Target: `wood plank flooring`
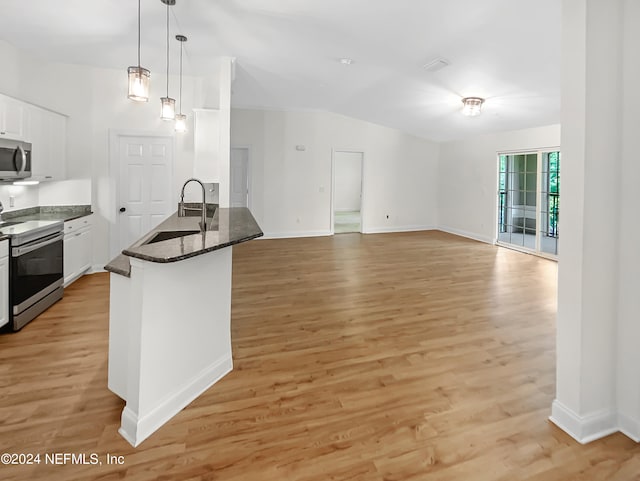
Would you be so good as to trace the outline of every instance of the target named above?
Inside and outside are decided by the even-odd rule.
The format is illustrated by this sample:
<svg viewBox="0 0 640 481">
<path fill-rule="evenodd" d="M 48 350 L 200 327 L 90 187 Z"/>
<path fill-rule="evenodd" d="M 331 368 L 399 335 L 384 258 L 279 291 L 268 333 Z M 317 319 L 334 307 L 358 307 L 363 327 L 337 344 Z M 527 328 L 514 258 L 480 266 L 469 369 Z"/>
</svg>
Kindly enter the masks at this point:
<svg viewBox="0 0 640 481">
<path fill-rule="evenodd" d="M 108 274 L 87 275 L 66 290 L 64 299 L 18 333 L 0 335 L 0 453 L 40 453 L 40 465 L 0 465 L 1 480 L 173 480 L 276 481 L 364 480 L 370 481 L 451 480 L 497 481 L 640 480 L 640 446 L 618 433 L 583 447 L 547 420 L 555 388 L 555 343 L 556 263 L 439 232 L 373 235 L 345 234 L 327 238 L 258 240 L 234 247 L 232 329 L 235 370 L 134 450 L 117 432 L 124 403 L 107 389 Z M 103 465 L 46 464 L 45 453 L 97 455 Z M 123 456 L 124 465 L 106 464 L 106 454 Z"/>
</svg>

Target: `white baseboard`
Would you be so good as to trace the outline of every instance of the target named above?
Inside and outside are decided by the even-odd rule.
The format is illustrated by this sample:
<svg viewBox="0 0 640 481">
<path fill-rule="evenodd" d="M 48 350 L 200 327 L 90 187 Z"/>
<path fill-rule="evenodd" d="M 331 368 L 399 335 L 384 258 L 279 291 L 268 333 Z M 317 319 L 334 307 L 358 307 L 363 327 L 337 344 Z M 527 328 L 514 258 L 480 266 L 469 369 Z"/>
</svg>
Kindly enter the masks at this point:
<svg viewBox="0 0 640 481">
<path fill-rule="evenodd" d="M 495 244 L 495 239 L 474 233 L 466 231 L 445 226 L 438 226 L 437 229 L 438 230 L 452 234 L 490 244 Z"/>
<path fill-rule="evenodd" d="M 127 406 L 123 409 L 119 432 L 129 443 L 136 447 L 185 407 L 233 369 L 231 354 L 217 361 L 205 369 L 166 398 L 150 412 L 141 418 L 131 409 Z"/>
<path fill-rule="evenodd" d="M 624 414 L 620 413 L 618 415 L 618 420 L 619 430 L 628 437 L 633 440 L 637 443 L 640 443 L 640 421 L 632 419 Z"/>
<path fill-rule="evenodd" d="M 411 225 L 407 226 L 401 226 L 379 227 L 367 228 L 365 233 L 368 234 L 384 233 L 405 232 L 426 231 L 435 229 L 435 226 L 419 225 Z"/>
<path fill-rule="evenodd" d="M 257 239 L 271 239 L 290 238 L 309 237 L 330 236 L 332 232 L 328 231 L 303 231 L 297 232 L 274 232 L 266 233 L 265 231 L 264 236 Z"/>
<path fill-rule="evenodd" d="M 552 405 L 552 413 L 549 419 L 560 428 L 581 444 L 585 444 L 618 431 L 618 419 L 615 410 L 602 410 L 583 416 L 577 414 L 565 405 L 556 399 Z"/>
</svg>

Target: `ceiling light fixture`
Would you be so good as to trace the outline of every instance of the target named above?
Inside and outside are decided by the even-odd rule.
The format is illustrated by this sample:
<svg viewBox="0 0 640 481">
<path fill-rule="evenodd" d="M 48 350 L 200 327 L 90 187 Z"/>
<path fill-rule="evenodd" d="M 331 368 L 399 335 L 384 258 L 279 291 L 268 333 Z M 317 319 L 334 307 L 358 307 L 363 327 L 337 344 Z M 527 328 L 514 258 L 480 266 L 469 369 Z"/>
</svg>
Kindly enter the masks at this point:
<svg viewBox="0 0 640 481">
<path fill-rule="evenodd" d="M 350 65 L 353 63 L 353 59 L 349 58 L 340 58 L 340 63 L 344 65 Z"/>
<path fill-rule="evenodd" d="M 186 122 L 187 116 L 182 113 L 182 100 L 183 62 L 183 48 L 184 44 L 187 40 L 187 37 L 182 35 L 176 35 L 176 40 L 180 41 L 180 66 L 179 89 L 179 107 L 180 113 L 175 116 L 175 132 L 187 132 L 187 127 Z"/>
<path fill-rule="evenodd" d="M 175 99 L 169 97 L 169 7 L 175 4 L 175 0 L 161 0 L 161 2 L 167 5 L 166 18 L 166 38 L 167 42 L 166 55 L 167 56 L 166 63 L 167 69 L 166 76 L 166 97 L 161 97 L 161 119 L 167 121 L 175 119 Z"/>
<path fill-rule="evenodd" d="M 462 111 L 463 115 L 472 117 L 480 114 L 482 106 L 484 102 L 484 99 L 479 97 L 467 97 L 462 99 L 462 103 L 464 104 Z"/>
<path fill-rule="evenodd" d="M 141 42 L 140 38 L 141 24 L 141 13 L 140 0 L 138 0 L 138 33 L 137 54 L 138 62 L 137 66 L 132 66 L 128 67 L 128 98 L 135 101 L 143 102 L 147 102 L 149 98 L 150 71 L 148 69 L 141 67 L 140 54 L 140 46 Z"/>
</svg>

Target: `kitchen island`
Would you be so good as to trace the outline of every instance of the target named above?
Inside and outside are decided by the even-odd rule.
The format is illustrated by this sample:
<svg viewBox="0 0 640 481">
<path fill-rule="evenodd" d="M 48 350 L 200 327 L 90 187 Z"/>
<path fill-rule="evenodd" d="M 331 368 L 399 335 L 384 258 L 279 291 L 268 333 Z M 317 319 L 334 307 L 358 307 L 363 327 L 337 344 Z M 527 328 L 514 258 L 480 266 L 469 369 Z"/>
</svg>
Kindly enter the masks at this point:
<svg viewBox="0 0 640 481">
<path fill-rule="evenodd" d="M 264 235 L 247 208 L 215 208 L 214 217 L 207 217 L 206 230 L 200 232 L 199 217 L 179 217 L 174 214 L 110 262 L 104 269 L 111 272 L 108 383 L 109 389 L 126 401 L 119 432 L 135 447 L 233 368 L 230 331 L 231 303 L 232 246 Z"/>
</svg>

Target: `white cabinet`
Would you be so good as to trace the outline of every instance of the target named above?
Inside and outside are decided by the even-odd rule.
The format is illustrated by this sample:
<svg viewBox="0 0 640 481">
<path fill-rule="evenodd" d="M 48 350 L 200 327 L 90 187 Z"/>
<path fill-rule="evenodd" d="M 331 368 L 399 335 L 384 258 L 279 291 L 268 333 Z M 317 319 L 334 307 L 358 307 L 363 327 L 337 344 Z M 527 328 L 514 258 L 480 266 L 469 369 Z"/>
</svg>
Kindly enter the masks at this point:
<svg viewBox="0 0 640 481">
<path fill-rule="evenodd" d="M 9 322 L 9 259 L 8 255 L 9 251 L 9 240 L 2 240 L 0 243 L 0 326 L 3 326 Z"/>
<path fill-rule="evenodd" d="M 194 109 L 194 177 L 204 182 L 219 182 L 220 130 L 219 110 L 209 109 Z"/>
<path fill-rule="evenodd" d="M 26 119 L 27 113 L 26 108 L 27 104 L 7 96 L 0 95 L 0 138 L 7 138 L 20 140 L 24 140 L 26 125 Z"/>
<path fill-rule="evenodd" d="M 92 255 L 92 245 L 91 216 L 85 216 L 64 223 L 64 251 L 63 255 L 64 261 L 64 286 L 66 287 L 82 275 L 91 267 Z"/>
<path fill-rule="evenodd" d="M 32 144 L 31 162 L 32 166 L 32 179 L 41 181 L 58 180 L 64 180 L 66 176 L 66 116 L 33 106 L 29 106 L 28 125 L 26 140 Z"/>
</svg>

